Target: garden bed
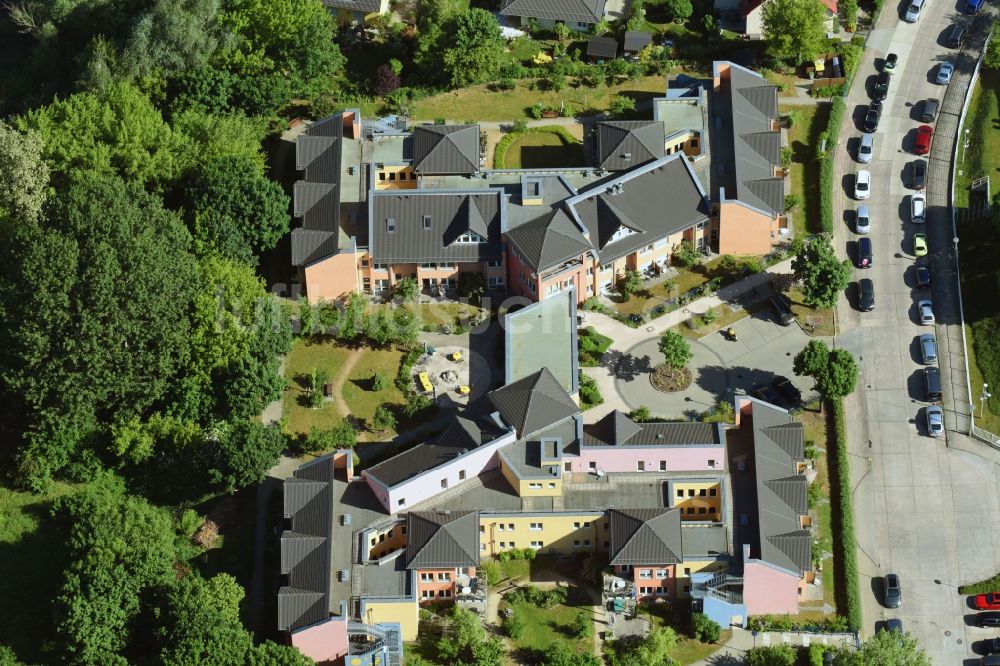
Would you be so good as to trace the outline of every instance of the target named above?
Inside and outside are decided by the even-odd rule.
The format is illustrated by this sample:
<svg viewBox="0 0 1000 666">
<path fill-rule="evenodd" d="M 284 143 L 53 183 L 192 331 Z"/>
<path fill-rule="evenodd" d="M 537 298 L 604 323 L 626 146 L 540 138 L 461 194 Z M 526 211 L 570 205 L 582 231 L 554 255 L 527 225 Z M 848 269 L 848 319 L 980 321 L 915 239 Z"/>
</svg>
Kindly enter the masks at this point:
<svg viewBox="0 0 1000 666">
<path fill-rule="evenodd" d="M 664 364 L 659 364 L 650 374 L 650 381 L 653 387 L 662 392 L 670 393 L 682 391 L 688 388 L 692 382 L 692 374 L 689 368 L 672 368 Z"/>
<path fill-rule="evenodd" d="M 579 331 L 578 338 L 579 363 L 581 367 L 595 367 L 599 366 L 604 354 L 611 345 L 613 341 L 610 337 L 600 334 L 592 327 L 588 327 Z"/>
</svg>

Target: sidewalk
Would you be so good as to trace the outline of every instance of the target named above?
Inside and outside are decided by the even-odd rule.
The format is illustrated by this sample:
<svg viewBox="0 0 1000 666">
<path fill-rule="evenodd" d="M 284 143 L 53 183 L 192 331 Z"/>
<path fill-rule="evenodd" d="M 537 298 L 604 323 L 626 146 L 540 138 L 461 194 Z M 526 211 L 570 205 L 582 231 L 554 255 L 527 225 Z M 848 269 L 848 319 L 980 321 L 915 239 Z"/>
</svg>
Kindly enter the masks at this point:
<svg viewBox="0 0 1000 666">
<path fill-rule="evenodd" d="M 854 636 L 850 634 L 814 634 L 794 632 L 762 632 L 757 634 L 741 628 L 733 627 L 733 636 L 720 650 L 704 660 L 694 662 L 689 666 L 725 666 L 745 663 L 745 655 L 748 650 L 755 647 L 778 645 L 785 643 L 797 646 L 808 646 L 813 644 L 834 645 L 854 645 Z"/>
<path fill-rule="evenodd" d="M 733 301 L 770 281 L 773 276 L 791 272 L 791 259 L 787 259 L 759 273 L 720 288 L 715 294 L 703 297 L 689 303 L 683 307 L 635 328 L 629 326 L 600 312 L 586 311 L 585 326 L 593 326 L 598 332 L 611 338 L 613 342 L 605 354 L 606 364 L 601 366 L 582 368 L 584 373 L 595 380 L 605 402 L 587 411 L 588 420 L 597 419 L 616 409 L 626 412 L 632 410 L 622 398 L 616 386 L 615 364 L 631 350 L 643 342 L 655 341 L 667 330 L 680 325 L 694 314 L 703 313 L 712 308 L 719 308 L 723 303 Z"/>
</svg>

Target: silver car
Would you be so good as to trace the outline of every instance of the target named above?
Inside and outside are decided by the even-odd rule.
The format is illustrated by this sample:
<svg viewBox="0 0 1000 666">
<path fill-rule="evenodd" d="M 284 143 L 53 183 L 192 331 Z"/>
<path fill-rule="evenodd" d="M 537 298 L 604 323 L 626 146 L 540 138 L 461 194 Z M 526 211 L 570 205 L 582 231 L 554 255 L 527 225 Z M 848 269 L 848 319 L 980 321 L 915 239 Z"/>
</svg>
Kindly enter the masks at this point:
<svg viewBox="0 0 1000 666">
<path fill-rule="evenodd" d="M 917 224 L 921 224 L 925 222 L 926 212 L 926 198 L 924 194 L 920 193 L 917 193 L 911 196 L 910 203 L 911 221 Z"/>
<path fill-rule="evenodd" d="M 870 231 L 870 210 L 868 205 L 862 205 L 857 208 L 855 221 L 856 219 L 855 229 L 857 234 L 868 234 Z"/>
<path fill-rule="evenodd" d="M 931 405 L 927 407 L 925 412 L 928 435 L 935 438 L 940 437 L 944 434 L 945 429 L 943 421 L 943 408 L 937 405 Z"/>
<path fill-rule="evenodd" d="M 923 334 L 919 336 L 921 356 L 923 364 L 930 365 L 935 364 L 937 359 L 936 340 L 933 334 Z"/>
<path fill-rule="evenodd" d="M 942 62 L 939 66 L 936 78 L 936 83 L 940 85 L 946 85 L 950 83 L 954 72 L 955 66 L 952 62 Z"/>
<path fill-rule="evenodd" d="M 935 322 L 935 318 L 932 305 L 932 301 L 928 299 L 918 301 L 918 311 L 920 319 L 920 323 L 923 325 L 933 325 Z"/>
</svg>

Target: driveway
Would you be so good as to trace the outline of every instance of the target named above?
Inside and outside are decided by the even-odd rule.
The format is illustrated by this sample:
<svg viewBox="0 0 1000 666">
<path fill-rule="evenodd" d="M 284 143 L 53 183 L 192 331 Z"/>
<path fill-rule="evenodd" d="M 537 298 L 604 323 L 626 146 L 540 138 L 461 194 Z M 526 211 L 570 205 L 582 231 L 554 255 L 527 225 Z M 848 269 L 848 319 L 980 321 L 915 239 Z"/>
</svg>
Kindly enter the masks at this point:
<svg viewBox="0 0 1000 666">
<path fill-rule="evenodd" d="M 847 111 L 834 154 L 835 166 L 835 234 L 836 244 L 850 257 L 857 237 L 852 230 L 854 203 L 848 198 L 857 164 L 852 160 L 860 133 L 852 119 L 868 102 L 867 90 L 876 74 L 875 60 L 894 52 L 900 59 L 884 107 L 871 165 L 873 184 L 870 205 L 872 216 L 873 267 L 855 274 L 874 281 L 876 311 L 858 314 L 844 298 L 838 309 L 840 332 L 836 342 L 858 356 L 861 371 L 858 390 L 845 400 L 853 492 L 865 635 L 870 635 L 882 620 L 899 617 L 936 664 L 973 663 L 972 644 L 992 634 L 972 626 L 971 614 L 956 586 L 994 575 L 1000 568 L 1000 536 L 986 526 L 1000 525 L 1000 453 L 968 437 L 968 390 L 965 376 L 948 194 L 954 135 L 974 63 L 970 51 L 982 45 L 983 32 L 971 31 L 963 53 L 943 46 L 943 35 L 954 22 L 987 25 L 996 9 L 992 4 L 976 17 L 962 15 L 955 1 L 927 3 L 917 24 L 902 23 L 894 5 L 886 5 L 873 32 L 847 102 Z M 922 101 L 930 96 L 943 100 L 928 161 L 928 219 L 922 230 L 909 221 L 909 163 L 915 160 L 913 140 Z M 946 440 L 926 437 L 921 366 L 916 360 L 914 339 L 919 333 L 936 333 L 944 388 Z M 928 234 L 931 253 L 926 260 L 932 271 L 933 289 L 929 292 L 915 289 L 911 238 L 919 231 Z M 881 608 L 878 591 L 883 575 L 892 572 L 901 576 L 904 602 L 897 610 Z M 916 300 L 932 296 L 938 322 L 935 328 L 918 326 L 914 315 Z M 931 82 L 938 62 L 952 59 L 959 67 L 948 89 Z M 871 466 L 858 461 L 871 457 Z"/>
</svg>

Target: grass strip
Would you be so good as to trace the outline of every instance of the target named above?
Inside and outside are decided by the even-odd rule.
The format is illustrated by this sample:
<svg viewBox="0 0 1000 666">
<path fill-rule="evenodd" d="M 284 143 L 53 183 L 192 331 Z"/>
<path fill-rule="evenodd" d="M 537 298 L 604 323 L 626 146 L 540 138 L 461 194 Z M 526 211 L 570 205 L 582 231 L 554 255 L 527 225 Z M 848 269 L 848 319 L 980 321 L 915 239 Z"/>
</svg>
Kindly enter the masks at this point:
<svg viewBox="0 0 1000 666">
<path fill-rule="evenodd" d="M 857 546 L 855 537 L 851 488 L 844 409 L 842 400 L 838 398 L 831 401 L 835 443 L 833 450 L 828 452 L 831 489 L 832 529 L 834 540 L 840 547 L 834 554 L 837 605 L 840 613 L 846 617 L 852 631 L 859 631 L 862 622 L 861 613 L 859 578 L 857 563 Z"/>
</svg>

